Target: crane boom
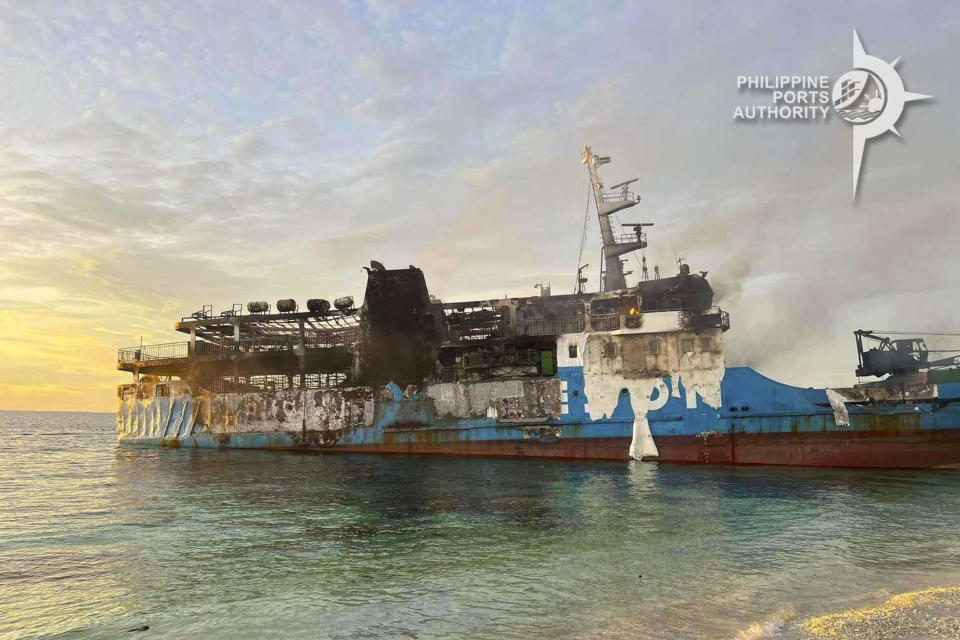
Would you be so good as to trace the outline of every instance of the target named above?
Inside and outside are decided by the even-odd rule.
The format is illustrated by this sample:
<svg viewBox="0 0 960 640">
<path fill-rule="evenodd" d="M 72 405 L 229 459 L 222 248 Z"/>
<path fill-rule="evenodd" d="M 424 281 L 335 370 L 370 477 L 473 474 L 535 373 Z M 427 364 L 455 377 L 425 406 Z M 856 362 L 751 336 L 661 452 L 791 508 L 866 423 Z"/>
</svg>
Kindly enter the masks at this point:
<svg viewBox="0 0 960 640">
<path fill-rule="evenodd" d="M 894 375 L 915 373 L 933 368 L 960 366 L 960 348 L 951 356 L 930 361 L 929 352 L 923 337 L 891 338 L 890 335 L 903 335 L 903 331 L 878 332 L 871 330 L 859 329 L 854 332 L 858 354 L 857 376 L 872 376 L 881 377 L 888 374 Z M 864 340 L 874 343 L 872 347 L 864 349 Z"/>
</svg>

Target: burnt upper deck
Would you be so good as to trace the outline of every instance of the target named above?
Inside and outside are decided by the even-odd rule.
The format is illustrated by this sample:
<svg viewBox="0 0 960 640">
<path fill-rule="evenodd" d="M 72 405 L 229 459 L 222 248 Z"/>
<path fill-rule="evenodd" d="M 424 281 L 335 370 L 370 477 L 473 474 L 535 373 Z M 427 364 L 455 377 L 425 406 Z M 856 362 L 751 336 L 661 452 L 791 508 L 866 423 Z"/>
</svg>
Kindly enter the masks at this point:
<svg viewBox="0 0 960 640">
<path fill-rule="evenodd" d="M 327 373 L 342 372 L 350 368 L 355 345 L 361 337 L 359 313 L 356 309 L 332 310 L 323 313 L 305 312 L 273 313 L 245 313 L 235 310 L 215 315 L 204 310 L 183 318 L 174 325 L 176 330 L 191 335 L 188 341 L 129 347 L 118 350 L 118 366 L 119 370 L 162 376 L 205 377 L 267 375 L 292 375 L 307 371 Z"/>
<path fill-rule="evenodd" d="M 421 270 L 414 268 L 370 271 L 362 310 L 346 305 L 320 312 L 273 312 L 262 302 L 263 312 L 244 312 L 240 305 L 216 315 L 209 306 L 175 323 L 175 330 L 190 335 L 187 341 L 123 348 L 118 353 L 118 369 L 135 373 L 207 381 L 229 378 L 237 389 L 243 377 L 283 376 L 291 386 L 296 375 L 303 386 L 308 375 L 336 374 L 341 382 L 349 378 L 357 384 L 382 384 L 386 379 L 409 385 L 439 375 L 445 378 L 488 365 L 490 369 L 510 365 L 533 376 L 539 369 L 531 368 L 536 351 L 554 348 L 556 335 L 640 328 L 645 313 L 677 311 L 682 319 L 675 328 L 697 330 L 730 327 L 727 314 L 712 306 L 712 290 L 703 276 L 684 273 L 675 277 L 643 282 L 634 287 L 618 291 L 517 297 L 442 303 L 429 295 Z"/>
</svg>

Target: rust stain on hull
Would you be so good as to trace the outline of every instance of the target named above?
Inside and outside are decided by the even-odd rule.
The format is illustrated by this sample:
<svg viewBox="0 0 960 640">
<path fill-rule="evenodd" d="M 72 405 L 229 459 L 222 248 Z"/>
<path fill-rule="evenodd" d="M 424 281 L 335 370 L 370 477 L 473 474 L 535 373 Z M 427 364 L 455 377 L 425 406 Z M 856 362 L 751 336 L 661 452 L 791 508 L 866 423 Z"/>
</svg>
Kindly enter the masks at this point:
<svg viewBox="0 0 960 640">
<path fill-rule="evenodd" d="M 660 456 L 644 458 L 648 461 L 691 464 L 808 466 L 849 468 L 960 469 L 960 434 L 955 430 L 926 430 L 921 432 L 907 433 L 901 431 L 817 432 L 754 434 L 721 434 L 714 432 L 697 436 L 662 436 L 656 438 Z M 299 452 L 502 457 L 580 460 L 629 461 L 627 449 L 631 439 L 626 437 L 596 438 L 563 438 L 551 441 L 529 440 L 465 441 L 457 440 L 457 430 L 421 430 L 411 439 L 401 440 L 396 434 L 409 432 L 386 432 L 387 439 L 381 443 L 342 445 L 330 445 L 315 439 L 325 434 L 310 434 L 307 440 L 294 439 L 294 446 L 272 445 L 264 448 Z M 167 439 L 162 444 L 176 448 L 183 445 L 178 439 Z"/>
<path fill-rule="evenodd" d="M 862 468 L 923 469 L 960 469 L 960 432 L 952 429 L 934 430 L 871 430 L 861 431 L 827 431 L 751 434 L 742 433 L 728 434 L 713 433 L 706 437 L 696 436 L 660 436 L 656 440 L 661 455 L 646 460 L 700 464 L 769 465 Z"/>
</svg>

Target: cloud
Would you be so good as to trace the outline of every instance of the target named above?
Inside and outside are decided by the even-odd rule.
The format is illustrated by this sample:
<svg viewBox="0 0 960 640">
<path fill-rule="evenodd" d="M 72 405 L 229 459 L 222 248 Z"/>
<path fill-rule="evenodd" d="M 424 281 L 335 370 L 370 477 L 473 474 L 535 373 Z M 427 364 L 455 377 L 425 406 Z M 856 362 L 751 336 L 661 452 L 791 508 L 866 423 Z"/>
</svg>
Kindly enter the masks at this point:
<svg viewBox="0 0 960 640">
<path fill-rule="evenodd" d="M 552 282 L 556 293 L 572 287 L 587 186 L 578 153 L 586 141 L 615 161 L 603 174 L 611 182 L 636 176 L 644 200 L 621 219 L 653 221 L 647 262 L 671 273 L 676 255 L 709 272 L 720 302 L 733 313 L 728 358 L 797 384 L 849 383 L 853 366 L 850 332 L 861 325 L 884 324 L 891 328 L 949 329 L 960 308 L 953 275 L 959 226 L 951 223 L 957 198 L 957 118 L 945 52 L 955 52 L 960 26 L 946 7 L 912 11 L 907 3 L 856 6 L 731 3 L 713 7 L 562 3 L 476 9 L 454 2 L 424 9 L 381 1 L 368 3 L 198 4 L 162 11 L 151 5 L 22 5 L 0 9 L 5 48 L 0 73 L 16 90 L 0 107 L 0 329 L 8 339 L 0 372 L 0 407 L 112 408 L 115 348 L 129 342 L 173 340 L 172 321 L 208 302 L 219 308 L 256 298 L 363 295 L 362 267 L 373 257 L 390 266 L 421 265 L 435 294 L 449 299 L 532 293 L 537 282 Z M 938 95 L 938 103 L 904 119 L 902 140 L 883 140 L 870 151 L 860 204 L 849 203 L 849 132 L 837 122 L 818 127 L 737 126 L 730 119 L 736 74 L 799 70 L 832 74 L 849 64 L 849 26 L 856 23 L 873 50 L 904 56 L 909 87 Z M 584 260 L 597 266 L 596 220 Z"/>
</svg>

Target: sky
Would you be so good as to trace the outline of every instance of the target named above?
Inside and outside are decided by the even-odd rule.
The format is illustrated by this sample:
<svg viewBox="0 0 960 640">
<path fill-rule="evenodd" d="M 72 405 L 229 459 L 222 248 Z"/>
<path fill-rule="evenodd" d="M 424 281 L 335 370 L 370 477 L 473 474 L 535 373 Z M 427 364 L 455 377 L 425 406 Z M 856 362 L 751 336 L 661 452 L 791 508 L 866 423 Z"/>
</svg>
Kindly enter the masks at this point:
<svg viewBox="0 0 960 640">
<path fill-rule="evenodd" d="M 116 386 L 130 377 L 115 370 L 118 347 L 181 340 L 172 323 L 208 303 L 218 312 L 235 302 L 363 294 L 367 261 L 423 268 L 431 293 L 446 300 L 534 295 L 537 282 L 550 283 L 555 294 L 573 291 L 588 183 L 579 155 L 585 142 L 614 162 L 601 170 L 608 184 L 635 177 L 643 202 L 621 217 L 650 222 L 648 262 L 671 276 L 680 256 L 696 271 L 705 270 L 733 324 L 726 336 L 728 366 L 748 365 L 785 382 L 805 386 L 852 384 L 856 358 L 852 330 L 960 331 L 957 203 L 960 199 L 960 113 L 955 69 L 960 53 L 960 5 L 937 2 L 437 2 L 107 2 L 0 2 L 0 346 L 0 409 L 114 411 Z M 851 67 L 853 27 L 869 53 L 897 64 L 908 90 L 936 97 L 908 105 L 898 131 L 869 143 L 857 201 L 851 199 L 851 131 L 838 117 L 817 123 L 734 122 L 735 105 L 755 101 L 735 88 L 738 74 L 841 75 Z M 595 217 L 591 215 L 586 251 L 591 287 L 597 287 L 600 245 Z"/>
</svg>

